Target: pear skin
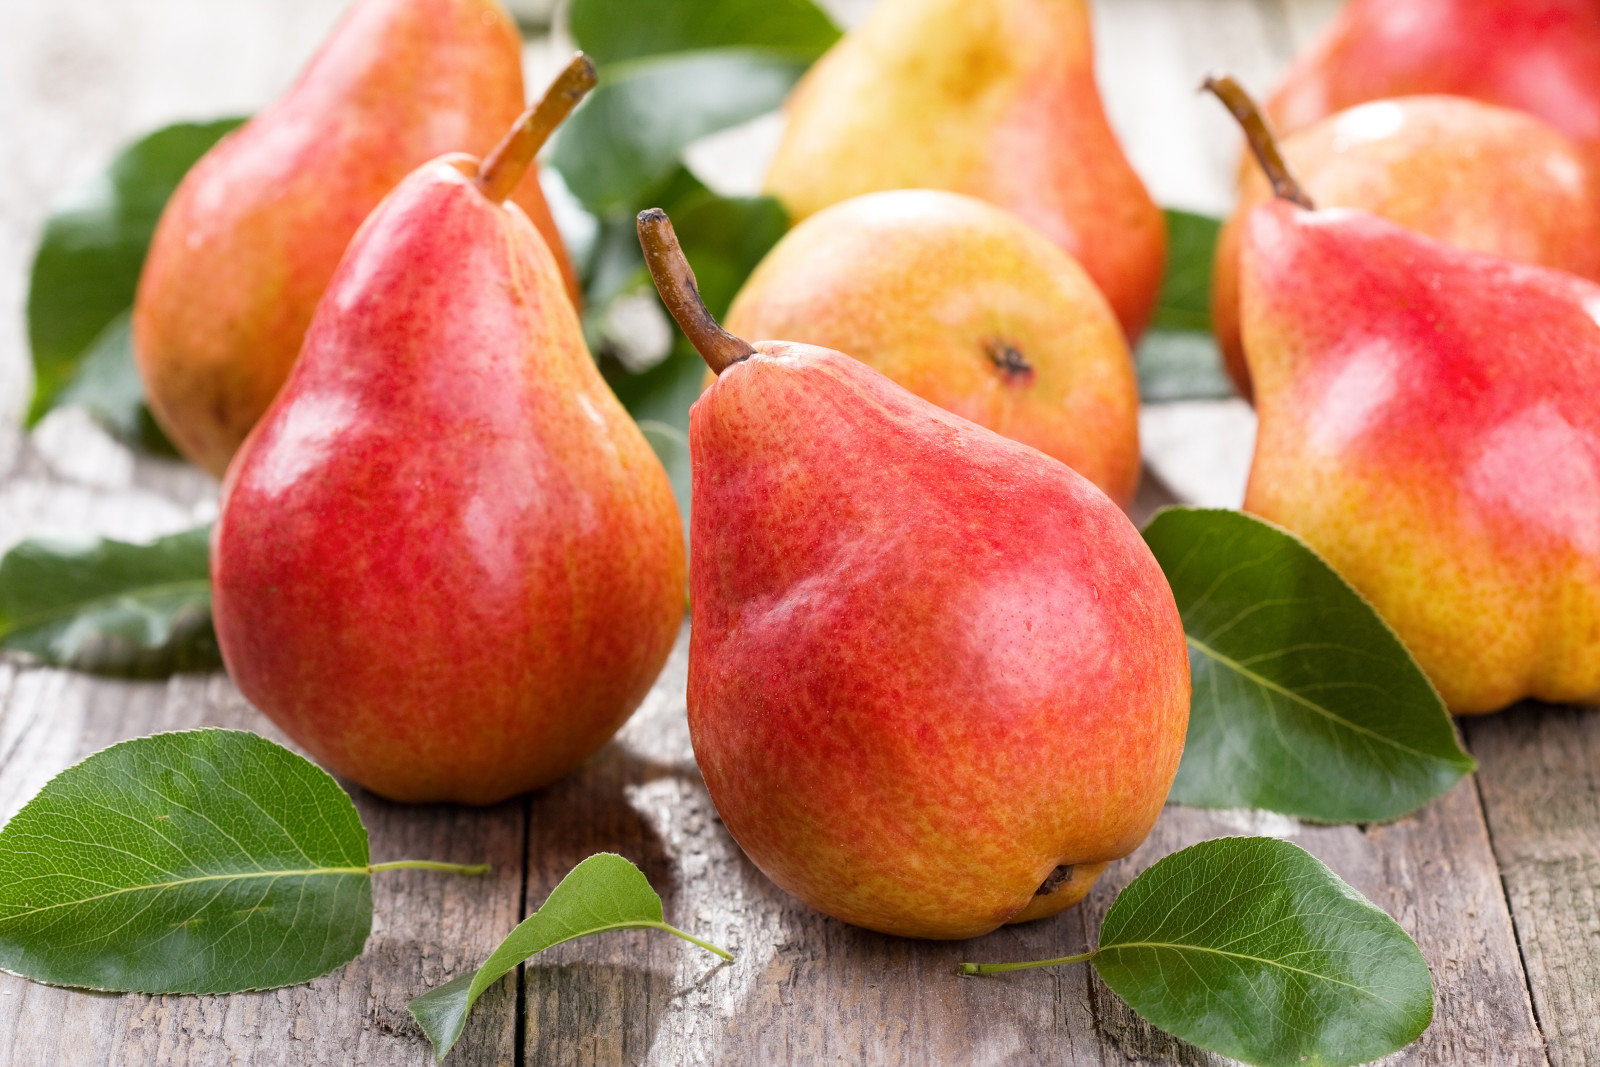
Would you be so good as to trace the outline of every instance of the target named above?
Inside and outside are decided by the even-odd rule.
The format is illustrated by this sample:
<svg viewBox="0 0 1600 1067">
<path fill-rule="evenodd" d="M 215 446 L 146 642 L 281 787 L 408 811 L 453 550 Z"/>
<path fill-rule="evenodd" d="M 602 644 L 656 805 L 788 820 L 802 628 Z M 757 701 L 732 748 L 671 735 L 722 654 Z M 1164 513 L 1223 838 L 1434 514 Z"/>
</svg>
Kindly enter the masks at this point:
<svg viewBox="0 0 1600 1067">
<path fill-rule="evenodd" d="M 228 670 L 244 695 L 325 766 L 392 800 L 491 803 L 560 778 L 606 741 L 642 699 L 670 652 L 682 617 L 685 576 L 681 526 L 666 472 L 595 368 L 555 258 L 520 208 L 493 202 L 475 182 L 476 160 L 456 155 L 425 164 L 387 197 L 354 237 L 320 304 L 292 376 L 229 470 L 214 536 L 212 565 L 216 629 Z"/>
<path fill-rule="evenodd" d="M 689 725 L 697 761 L 723 822 L 748 855 L 776 884 L 820 910 L 855 925 L 902 936 L 955 939 L 1055 913 L 1081 899 L 1106 863 L 1128 854 L 1145 838 L 1161 809 L 1182 753 L 1190 698 L 1186 641 L 1170 589 L 1135 527 L 1105 495 L 1063 464 L 922 400 L 850 356 L 800 343 L 760 342 L 755 354 L 728 367 L 692 408 L 690 440 L 695 474 L 691 546 L 692 630 L 688 687 Z"/>
<path fill-rule="evenodd" d="M 184 456 L 218 477 L 288 376 L 319 299 L 354 232 L 381 199 L 417 166 L 445 152 L 486 152 L 524 108 L 520 35 L 495 0 L 357 0 L 287 93 L 216 146 L 188 172 L 162 214 L 142 273 L 133 315 L 134 351 L 153 414 Z M 573 297 L 577 283 L 532 170 L 514 195 L 554 250 Z"/>
<path fill-rule="evenodd" d="M 1253 210 L 1240 231 L 1243 340 L 1261 417 L 1245 507 L 1301 536 L 1368 598 L 1414 654 L 1454 713 L 1488 713 L 1525 697 L 1554 702 L 1600 703 L 1600 405 L 1600 286 L 1568 274 L 1446 245 L 1368 214 L 1348 209 L 1309 211 L 1276 200 Z"/>
<path fill-rule="evenodd" d="M 1137 377 L 1123 335 L 1103 297 L 1076 261 L 1014 215 L 971 197 L 931 190 L 893 190 L 856 197 L 827 208 L 791 229 L 753 272 L 729 309 L 727 328 L 744 337 L 787 339 L 850 353 L 924 399 L 1063 461 L 1125 507 L 1132 500 L 1140 474 Z"/>
<path fill-rule="evenodd" d="M 1591 155 L 1600 152 L 1600 14 L 1592 0 L 1349 0 L 1319 41 L 1296 62 L 1267 107 L 1280 132 L 1292 132 L 1336 112 L 1367 101 L 1420 94 L 1445 94 L 1462 96 L 1536 115 L 1574 139 Z"/>
<path fill-rule="evenodd" d="M 1554 127 L 1526 113 L 1450 96 L 1418 96 L 1362 104 L 1317 122 L 1281 139 L 1281 152 L 1317 207 L 1357 207 L 1432 237 L 1465 248 L 1593 277 L 1600 276 L 1600 193 L 1581 147 Z M 1243 395 L 1250 396 L 1250 384 L 1239 332 L 1237 260 L 1241 220 L 1272 196 L 1271 186 L 1257 166 L 1244 169 L 1239 206 L 1219 237 L 1213 279 L 1213 325 L 1230 374 Z"/>
<path fill-rule="evenodd" d="M 788 126 L 765 182 L 795 219 L 803 219 L 831 204 L 867 192 L 897 188 L 934 188 L 974 195 L 1014 212 L 1076 258 L 1104 293 L 1129 339 L 1137 337 L 1150 318 L 1162 279 L 1166 237 L 1163 216 L 1128 163 L 1106 119 L 1095 81 L 1087 0 L 882 0 L 864 23 L 834 46 L 804 77 L 787 103 Z"/>
</svg>

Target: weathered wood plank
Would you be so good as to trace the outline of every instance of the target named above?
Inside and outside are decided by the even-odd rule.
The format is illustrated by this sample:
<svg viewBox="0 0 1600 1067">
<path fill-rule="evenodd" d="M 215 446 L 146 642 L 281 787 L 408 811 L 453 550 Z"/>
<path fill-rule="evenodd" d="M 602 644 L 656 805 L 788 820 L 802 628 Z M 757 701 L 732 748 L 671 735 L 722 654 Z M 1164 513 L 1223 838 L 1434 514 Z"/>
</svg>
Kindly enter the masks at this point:
<svg viewBox="0 0 1600 1067">
<path fill-rule="evenodd" d="M 1495 715 L 1465 721 L 1468 745 L 1482 765 L 1478 775 L 1485 811 L 1539 1020 L 1550 1046 L 1551 1061 L 1561 1067 L 1600 1062 L 1600 860 L 1600 713 L 1591 708 L 1547 706 L 1528 702 Z"/>
</svg>

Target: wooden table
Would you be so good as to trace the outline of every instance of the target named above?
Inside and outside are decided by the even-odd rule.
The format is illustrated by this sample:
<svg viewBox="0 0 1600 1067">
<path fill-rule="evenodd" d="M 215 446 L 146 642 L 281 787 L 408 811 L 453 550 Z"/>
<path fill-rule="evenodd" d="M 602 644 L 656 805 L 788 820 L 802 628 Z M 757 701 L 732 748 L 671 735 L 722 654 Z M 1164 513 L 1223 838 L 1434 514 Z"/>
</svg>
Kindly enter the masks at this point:
<svg viewBox="0 0 1600 1067">
<path fill-rule="evenodd" d="M 110 996 L 55 989 L 0 974 L 0 1064 L 427 1064 L 430 1051 L 403 1007 L 410 997 L 470 968 L 586 854 L 615 849 L 640 864 L 664 896 L 669 920 L 737 951 L 728 965 L 662 935 L 619 934 L 555 950 L 488 993 L 453 1058 L 459 1064 L 689 1063 L 1198 1064 L 1217 1060 L 1142 1024 L 1083 966 L 967 981 L 953 974 L 957 960 L 1034 958 L 1074 953 L 1089 943 L 1116 891 L 1152 860 L 1205 837 L 1240 833 L 1280 835 L 1304 845 L 1389 912 L 1420 942 L 1439 995 L 1433 1027 L 1395 1063 L 1576 1065 L 1600 1058 L 1600 863 L 1600 713 L 1530 705 L 1462 725 L 1482 771 L 1415 816 L 1387 826 L 1318 828 L 1262 812 L 1168 809 L 1142 849 L 1110 869 L 1086 903 L 1060 917 L 957 945 L 904 941 L 856 930 L 812 912 L 770 886 L 723 831 L 693 764 L 684 717 L 685 641 L 681 641 L 659 683 L 621 735 L 565 783 L 488 810 L 398 807 L 355 791 L 378 860 L 410 856 L 493 863 L 484 881 L 408 871 L 376 879 L 374 932 L 363 957 L 308 986 L 226 997 Z M 124 139 L 169 121 L 252 110 L 280 90 L 337 14 L 338 0 L 6 0 L 0 11 L 0 546 L 30 534 L 96 532 L 137 540 L 184 527 L 214 511 L 215 486 L 196 471 L 129 455 L 75 413 L 59 414 L 26 439 L 17 428 L 29 386 L 22 309 L 31 249 L 52 197 L 96 171 Z M 1225 66 L 1263 87 L 1331 12 L 1333 0 L 1103 0 L 1098 4 L 1101 75 L 1113 119 L 1159 200 L 1214 211 L 1226 209 L 1236 143 L 1219 111 L 1191 93 L 1204 70 Z M 154 731 L 222 724 L 278 736 L 221 675 L 127 684 L 0 660 L 0 818 L 8 817 L 53 773 L 107 743 Z M 1146 458 L 1185 498 L 1236 505 L 1254 424 L 1241 404 L 1171 405 L 1145 413 Z M 531 68 L 546 71 L 563 44 L 530 43 Z M 1172 498 L 1150 479 L 1140 511 Z M 833 4 L 849 20 L 871 0 Z"/>
</svg>

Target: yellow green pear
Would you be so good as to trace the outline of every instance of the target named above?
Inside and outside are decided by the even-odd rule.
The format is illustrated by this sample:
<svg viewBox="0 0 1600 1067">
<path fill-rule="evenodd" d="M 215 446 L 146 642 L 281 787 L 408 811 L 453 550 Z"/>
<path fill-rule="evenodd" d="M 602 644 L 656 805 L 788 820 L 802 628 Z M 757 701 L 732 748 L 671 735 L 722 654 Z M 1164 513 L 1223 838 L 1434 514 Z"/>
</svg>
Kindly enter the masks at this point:
<svg viewBox="0 0 1600 1067">
<path fill-rule="evenodd" d="M 1109 305 L 1077 262 L 1015 215 L 972 197 L 934 190 L 894 190 L 859 196 L 828 208 L 799 224 L 772 249 L 736 297 L 727 317 L 729 330 L 756 339 L 782 338 L 849 353 L 925 400 L 1063 461 L 1123 506 L 1131 502 L 1140 475 L 1137 378 L 1126 344 Z"/>
<path fill-rule="evenodd" d="M 767 187 L 797 220 L 857 194 L 896 188 L 938 188 L 980 197 L 1018 214 L 1077 259 L 1107 298 L 1128 337 L 1136 337 L 1148 321 L 1159 290 L 1165 258 L 1165 220 L 1128 163 L 1107 121 L 1094 78 L 1092 36 L 1087 0 L 882 0 L 863 24 L 838 43 L 807 73 L 787 103 L 787 129 L 767 177 Z"/>
</svg>

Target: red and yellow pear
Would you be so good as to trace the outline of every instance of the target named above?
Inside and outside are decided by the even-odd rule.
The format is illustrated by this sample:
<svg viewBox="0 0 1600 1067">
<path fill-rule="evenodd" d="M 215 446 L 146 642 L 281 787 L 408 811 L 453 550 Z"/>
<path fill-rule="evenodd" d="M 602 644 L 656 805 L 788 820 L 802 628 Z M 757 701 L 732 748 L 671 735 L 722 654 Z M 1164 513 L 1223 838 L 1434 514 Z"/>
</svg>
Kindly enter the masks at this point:
<svg viewBox="0 0 1600 1067">
<path fill-rule="evenodd" d="M 607 740 L 647 692 L 673 644 L 682 618 L 685 574 L 681 526 L 666 472 L 594 366 L 555 258 L 524 212 L 506 199 L 545 136 L 593 81 L 593 67 L 577 61 L 538 108 L 484 161 L 452 154 L 424 164 L 387 196 L 353 239 L 320 304 L 290 378 L 229 469 L 212 543 L 215 626 L 229 674 L 247 698 L 325 766 L 392 800 L 490 803 L 559 779 Z"/>
<path fill-rule="evenodd" d="M 864 23 L 835 45 L 805 76 L 787 103 L 787 129 L 767 177 L 767 187 L 797 220 L 861 193 L 897 188 L 932 188 L 960 192 L 990 201 L 1020 216 L 1078 260 L 1105 295 L 1128 337 L 1138 337 L 1151 316 L 1161 283 L 1167 242 L 1163 217 L 1126 159 L 1105 117 L 1095 80 L 1088 0 L 881 0 Z"/>
<path fill-rule="evenodd" d="M 1456 246 L 1594 277 L 1600 274 L 1600 184 L 1594 183 L 1584 150 L 1560 131 L 1527 113 L 1451 96 L 1417 96 L 1361 104 L 1308 126 L 1280 140 L 1280 152 L 1304 190 L 1318 207 L 1355 207 Z M 1249 165 L 1243 175 L 1239 205 L 1218 239 L 1213 280 L 1213 325 L 1229 371 L 1244 396 L 1251 393 L 1239 334 L 1237 262 L 1241 221 L 1273 194 L 1261 169 Z"/>
<path fill-rule="evenodd" d="M 1253 210 L 1240 228 L 1242 337 L 1261 417 L 1244 507 L 1304 538 L 1368 599 L 1408 646 L 1454 713 L 1487 713 L 1526 697 L 1555 702 L 1600 703 L 1600 404 L 1600 286 L 1574 275 L 1448 245 L 1356 209 L 1314 209 L 1281 168 L 1273 175 L 1281 197 Z M 1237 85 L 1219 84 L 1236 113 L 1249 107 Z"/>
<path fill-rule="evenodd" d="M 691 409 L 690 446 L 694 465 L 688 718 L 695 756 L 723 822 L 751 859 L 779 886 L 830 915 L 874 930 L 927 938 L 963 938 L 1058 912 L 1082 898 L 1106 864 L 1131 852 L 1150 832 L 1178 767 L 1190 707 L 1187 644 L 1171 591 L 1139 533 L 1112 501 L 1064 464 L 920 399 L 860 361 L 828 348 L 777 340 L 750 345 L 719 328 L 705 309 L 663 212 L 639 216 L 647 261 L 668 307 L 718 377 Z"/>
<path fill-rule="evenodd" d="M 1292 132 L 1339 111 L 1367 101 L 1422 94 L 1450 94 L 1523 111 L 1538 116 L 1572 138 L 1590 154 L 1600 152 L 1600 8 L 1591 0 L 1349 0 L 1319 41 L 1297 61 L 1266 108 L 1280 130 Z"/>
<path fill-rule="evenodd" d="M 728 311 L 727 328 L 741 336 L 786 339 L 849 353 L 924 399 L 1060 460 L 1126 507 L 1136 490 L 1141 468 L 1138 434 L 1138 383 L 1125 340 L 1109 307 L 1082 268 L 1063 251 L 1011 213 L 969 196 L 932 190 L 893 190 L 859 196 L 827 208 L 792 229 L 754 270 Z"/>
<path fill-rule="evenodd" d="M 190 170 L 162 213 L 143 270 L 132 316 L 135 355 L 152 413 L 185 457 L 218 477 L 287 378 L 319 300 L 354 232 L 382 198 L 416 167 L 445 152 L 487 152 L 524 109 L 520 34 L 495 0 L 356 0 L 288 92 L 222 141 Z M 577 282 L 538 184 L 536 168 L 530 167 L 512 197 L 540 230 L 556 258 L 574 300 Z"/>
</svg>

